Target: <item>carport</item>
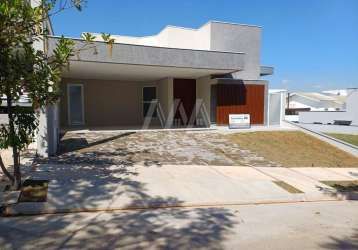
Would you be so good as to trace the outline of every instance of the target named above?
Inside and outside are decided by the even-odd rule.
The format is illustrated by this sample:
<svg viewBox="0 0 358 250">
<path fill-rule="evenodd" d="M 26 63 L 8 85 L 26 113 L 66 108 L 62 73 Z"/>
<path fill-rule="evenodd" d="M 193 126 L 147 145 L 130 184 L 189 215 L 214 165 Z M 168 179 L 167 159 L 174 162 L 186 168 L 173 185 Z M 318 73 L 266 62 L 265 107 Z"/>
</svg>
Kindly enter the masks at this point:
<svg viewBox="0 0 358 250">
<path fill-rule="evenodd" d="M 158 47 L 115 43 L 110 54 L 106 43 L 100 42 L 95 42 L 96 51 L 84 50 L 78 55 L 71 58 L 70 67 L 63 75 L 62 95 L 59 107 L 59 117 L 61 129 L 86 128 L 140 128 L 149 114 L 151 118 L 150 126 L 156 128 L 163 127 L 163 123 L 170 126 L 186 126 L 193 114 L 195 115 L 193 125 L 210 127 L 210 88 L 217 80 L 212 76 L 223 75 L 239 71 L 244 67 L 244 53 Z M 49 39 L 50 52 L 59 38 L 53 37 Z M 152 113 L 149 107 L 152 102 L 157 102 L 158 106 Z M 79 39 L 73 39 L 78 47 L 84 46 L 84 42 Z M 206 111 L 201 113 L 200 122 L 197 115 L 200 108 Z"/>
</svg>

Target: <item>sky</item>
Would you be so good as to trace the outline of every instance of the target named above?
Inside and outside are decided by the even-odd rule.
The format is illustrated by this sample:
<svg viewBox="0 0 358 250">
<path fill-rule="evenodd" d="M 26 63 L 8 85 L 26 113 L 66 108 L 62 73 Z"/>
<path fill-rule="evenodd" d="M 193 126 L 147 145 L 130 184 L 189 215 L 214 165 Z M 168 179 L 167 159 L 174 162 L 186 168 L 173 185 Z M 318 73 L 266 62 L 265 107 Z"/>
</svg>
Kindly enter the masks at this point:
<svg viewBox="0 0 358 250">
<path fill-rule="evenodd" d="M 53 26 L 56 35 L 62 35 L 79 38 L 82 32 L 103 32 L 107 33 L 134 36 L 152 35 L 157 33 L 167 25 L 171 25 L 197 28 L 211 20 L 258 25 L 262 27 L 261 65 L 274 66 L 274 75 L 263 78 L 270 82 L 270 88 L 284 88 L 293 91 L 319 91 L 329 89 L 343 89 L 349 87 L 358 87 L 358 0 L 190 0 L 88 0 L 81 12 L 74 10 L 67 10 L 57 15 L 52 18 Z"/>
</svg>

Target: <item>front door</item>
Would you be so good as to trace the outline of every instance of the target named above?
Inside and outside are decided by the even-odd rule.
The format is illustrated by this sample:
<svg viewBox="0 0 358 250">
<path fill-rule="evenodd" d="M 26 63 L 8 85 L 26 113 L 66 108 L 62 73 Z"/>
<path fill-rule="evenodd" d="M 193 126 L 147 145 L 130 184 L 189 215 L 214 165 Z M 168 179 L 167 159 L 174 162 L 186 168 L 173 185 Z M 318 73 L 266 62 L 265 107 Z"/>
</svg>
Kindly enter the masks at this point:
<svg viewBox="0 0 358 250">
<path fill-rule="evenodd" d="M 192 112 L 194 111 L 196 99 L 196 80 L 194 79 L 174 79 L 173 90 L 173 94 L 174 100 L 179 100 L 179 105 L 181 105 L 184 107 L 185 113 L 187 117 L 186 122 L 183 118 L 179 111 L 179 109 L 177 109 L 175 115 L 175 119 L 179 119 L 182 126 L 183 125 L 188 125 Z"/>
<path fill-rule="evenodd" d="M 84 109 L 83 104 L 84 106 L 83 93 L 83 85 L 81 84 L 69 84 L 68 87 L 68 109 L 69 125 L 83 125 L 84 123 Z"/>
</svg>

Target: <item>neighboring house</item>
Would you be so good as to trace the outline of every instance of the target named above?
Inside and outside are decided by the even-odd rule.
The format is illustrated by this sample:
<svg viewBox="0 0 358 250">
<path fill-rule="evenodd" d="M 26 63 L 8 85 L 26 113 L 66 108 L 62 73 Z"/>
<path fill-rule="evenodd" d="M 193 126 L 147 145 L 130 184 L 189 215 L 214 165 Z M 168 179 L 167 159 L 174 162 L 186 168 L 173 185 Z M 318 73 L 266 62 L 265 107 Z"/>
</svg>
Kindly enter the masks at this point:
<svg viewBox="0 0 358 250">
<path fill-rule="evenodd" d="M 297 115 L 301 111 L 340 111 L 345 109 L 345 101 L 346 97 L 344 96 L 325 93 L 309 92 L 297 92 L 293 93 L 290 93 L 287 99 L 287 109 L 288 107 L 287 113 L 291 115 Z"/>
<path fill-rule="evenodd" d="M 20 96 L 19 100 L 18 100 L 12 104 L 14 105 L 23 106 L 31 106 L 31 104 L 30 100 L 28 96 L 28 93 L 24 93 L 24 94 Z M 0 97 L 0 107 L 5 108 L 7 105 L 6 101 L 7 103 L 6 95 L 4 95 Z"/>
<path fill-rule="evenodd" d="M 338 89 L 334 90 L 328 90 L 322 91 L 322 93 L 327 95 L 334 96 L 340 96 L 344 97 L 348 95 L 346 94 L 348 94 L 347 89 Z"/>
<path fill-rule="evenodd" d="M 157 35 L 146 37 L 113 36 L 115 42 L 112 49 L 96 34 L 95 49 L 88 49 L 71 58 L 69 70 L 63 73 L 62 94 L 59 105 L 47 109 L 48 147 L 48 154 L 56 153 L 57 139 L 53 137 L 62 129 L 87 128 L 141 128 L 145 122 L 152 102 L 155 110 L 150 124 L 154 127 L 181 127 L 189 125 L 210 127 L 211 124 L 228 125 L 228 114 L 247 113 L 251 115 L 251 123 L 259 125 L 267 124 L 268 100 L 268 81 L 261 80 L 261 76 L 273 74 L 273 68 L 260 66 L 261 28 L 257 26 L 211 21 L 197 29 L 168 26 Z M 54 49 L 59 37 L 52 36 L 48 37 L 49 53 Z M 82 39 L 74 39 L 77 49 L 85 44 Z M 194 116 L 194 124 L 189 124 L 192 116 Z"/>
<path fill-rule="evenodd" d="M 2 95 L 4 96 L 0 96 L 0 124 L 8 124 L 8 112 L 6 95 Z M 21 96 L 20 96 L 19 100 L 15 102 L 13 102 L 13 106 L 17 106 L 26 107 L 30 108 L 32 105 L 29 98 L 27 93 L 25 93 Z"/>
<path fill-rule="evenodd" d="M 298 119 L 300 123 L 311 123 L 334 124 L 338 124 L 344 121 L 349 121 L 353 125 L 358 126 L 358 88 L 351 88 L 346 90 L 345 103 L 344 107 L 344 111 L 317 111 L 303 112 L 299 112 L 299 119 Z"/>
</svg>

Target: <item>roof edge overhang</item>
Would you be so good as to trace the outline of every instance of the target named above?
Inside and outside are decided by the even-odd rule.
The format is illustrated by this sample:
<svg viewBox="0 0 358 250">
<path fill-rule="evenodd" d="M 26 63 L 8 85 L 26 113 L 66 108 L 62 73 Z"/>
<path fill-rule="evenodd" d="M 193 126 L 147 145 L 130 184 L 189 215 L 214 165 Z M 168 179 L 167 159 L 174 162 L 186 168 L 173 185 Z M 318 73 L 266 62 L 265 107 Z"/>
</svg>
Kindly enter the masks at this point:
<svg viewBox="0 0 358 250">
<path fill-rule="evenodd" d="M 141 45 L 121 44 L 115 43 L 111 50 L 106 43 L 100 42 L 93 42 L 93 45 L 80 51 L 80 53 L 75 56 L 71 57 L 71 61 L 81 61 L 97 63 L 139 65 L 186 68 L 222 70 L 232 72 L 239 71 L 244 68 L 245 58 L 245 53 L 236 53 L 200 50 L 182 49 L 149 46 Z M 48 37 L 49 53 L 51 55 L 60 37 Z M 86 43 L 82 40 L 75 39 L 75 48 L 78 49 L 82 48 Z"/>
<path fill-rule="evenodd" d="M 268 81 L 259 79 L 255 80 L 236 79 L 234 79 L 236 78 L 218 78 L 214 79 L 214 84 L 244 84 L 248 85 L 252 84 L 259 85 L 267 85 L 268 83 Z"/>
</svg>

